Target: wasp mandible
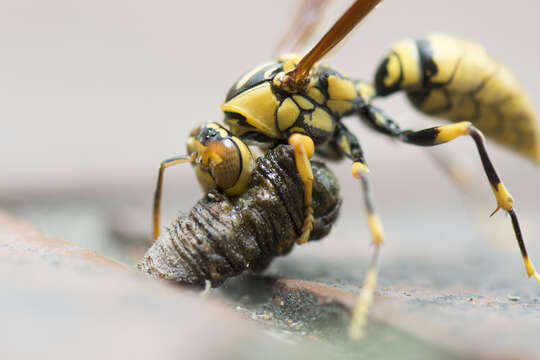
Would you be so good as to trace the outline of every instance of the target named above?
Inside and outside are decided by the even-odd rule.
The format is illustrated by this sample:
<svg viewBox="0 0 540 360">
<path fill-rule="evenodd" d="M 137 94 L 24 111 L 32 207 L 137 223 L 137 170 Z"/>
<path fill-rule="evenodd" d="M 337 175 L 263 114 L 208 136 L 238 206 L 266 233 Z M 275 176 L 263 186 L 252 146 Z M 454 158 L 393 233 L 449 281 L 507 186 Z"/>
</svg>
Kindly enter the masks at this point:
<svg viewBox="0 0 540 360">
<path fill-rule="evenodd" d="M 496 211 L 503 208 L 510 216 L 514 232 L 521 251 L 527 274 L 540 282 L 540 277 L 527 254 L 512 197 L 497 173 L 487 151 L 483 133 L 504 145 L 535 161 L 539 160 L 537 128 L 534 112 L 527 96 L 510 70 L 490 57 L 480 46 L 468 41 L 435 33 L 419 40 L 408 40 L 398 43 L 384 59 L 377 70 L 373 84 L 351 79 L 337 69 L 317 63 L 379 4 L 382 0 L 357 0 L 305 56 L 284 56 L 275 61 L 263 64 L 245 74 L 231 87 L 221 107 L 225 115 L 224 121 L 233 135 L 230 148 L 224 149 L 213 146 L 210 138 L 204 137 L 188 146 L 188 156 L 163 162 L 156 192 L 154 216 L 154 238 L 159 234 L 159 205 L 161 190 L 161 177 L 165 167 L 184 161 L 194 162 L 198 179 L 204 184 L 218 187 L 231 196 L 242 193 L 246 186 L 246 172 L 251 172 L 252 156 L 245 144 L 255 144 L 265 148 L 272 148 L 280 144 L 288 144 L 293 147 L 296 167 L 304 185 L 304 219 L 301 236 L 296 240 L 299 245 L 306 242 L 313 227 L 312 185 L 313 181 L 310 160 L 315 152 L 322 157 L 333 158 L 347 157 L 352 161 L 351 174 L 362 183 L 368 222 L 375 248 L 364 286 L 354 313 L 350 334 L 357 338 L 365 321 L 365 315 L 371 302 L 376 281 L 376 266 L 380 247 L 384 238 L 383 229 L 372 200 L 368 166 L 358 139 L 350 132 L 342 121 L 344 117 L 355 115 L 376 131 L 406 143 L 422 146 L 436 146 L 466 135 L 473 139 L 497 203 Z M 415 131 L 401 128 L 395 121 L 373 104 L 376 99 L 403 90 L 413 105 L 421 111 L 454 123 Z M 202 129 L 193 131 L 192 136 L 200 137 Z"/>
</svg>

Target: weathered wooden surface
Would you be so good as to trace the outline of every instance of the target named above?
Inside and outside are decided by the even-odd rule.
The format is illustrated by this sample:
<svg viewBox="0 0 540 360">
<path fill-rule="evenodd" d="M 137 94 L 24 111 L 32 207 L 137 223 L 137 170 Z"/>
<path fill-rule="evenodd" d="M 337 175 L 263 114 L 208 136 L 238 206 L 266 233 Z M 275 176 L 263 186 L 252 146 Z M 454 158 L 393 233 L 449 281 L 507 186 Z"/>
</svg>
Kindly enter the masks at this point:
<svg viewBox="0 0 540 360">
<path fill-rule="evenodd" d="M 247 340 L 264 348 L 273 342 L 256 333 L 254 325 L 240 318 L 228 307 L 216 301 L 202 299 L 196 295 L 157 281 L 152 281 L 113 261 L 64 241 L 39 234 L 34 228 L 0 212 L 0 319 L 0 352 L 2 359 L 127 359 L 199 359 L 221 358 L 234 354 Z M 248 352 L 255 353 L 257 347 L 251 347 Z"/>
<path fill-rule="evenodd" d="M 282 349 L 283 343 L 307 343 L 317 352 L 327 357 L 329 351 L 337 351 L 348 356 L 392 358 L 399 349 L 407 348 L 415 355 L 430 353 L 428 357 L 517 358 L 540 358 L 537 340 L 539 319 L 540 287 L 532 280 L 527 279 L 507 218 L 501 213 L 489 219 L 488 215 L 494 202 L 488 189 L 479 180 L 480 200 L 473 197 L 466 198 L 457 191 L 434 169 L 426 167 L 427 178 L 415 178 L 390 167 L 387 177 L 378 177 L 377 189 L 391 187 L 392 191 L 376 193 L 379 207 L 386 234 L 386 241 L 382 249 L 379 283 L 367 342 L 357 348 L 332 338 L 344 332 L 334 325 L 328 326 L 316 320 L 328 318 L 327 313 L 313 301 L 300 302 L 300 307 L 276 307 L 272 300 L 276 296 L 266 277 L 313 281 L 320 286 L 329 285 L 350 295 L 357 292 L 366 270 L 370 255 L 369 238 L 363 215 L 359 185 L 348 178 L 348 168 L 339 177 L 345 188 L 342 215 L 331 235 L 318 242 L 295 248 L 291 254 L 274 262 L 262 277 L 245 277 L 224 283 L 223 289 L 213 293 L 212 297 L 220 298 L 223 293 L 231 304 L 220 308 L 231 316 L 230 310 L 258 320 L 265 332 L 281 338 L 275 349 Z M 75 239 L 99 252 L 108 254 L 129 264 L 139 258 L 146 249 L 127 245 L 149 241 L 150 225 L 150 204 L 147 198 L 137 198 L 104 192 L 95 196 L 55 198 L 9 204 L 16 213 L 67 239 Z M 535 205 L 536 194 L 527 195 L 534 186 L 535 172 L 531 170 L 507 181 L 518 201 L 518 208 L 531 258 L 539 265 L 540 212 Z M 16 253 L 15 261 L 4 261 L 1 266 L 9 268 L 10 280 L 20 286 L 31 283 L 24 267 L 19 266 L 32 252 Z M 288 317 L 299 309 L 314 309 L 315 321 L 300 321 Z M 194 202 L 184 200 L 189 194 L 181 193 L 182 203 L 168 201 L 174 211 L 189 209 Z M 331 309 L 341 322 L 348 317 L 347 306 Z M 148 303 L 163 290 L 161 286 L 153 290 L 152 296 L 142 296 Z M 50 280 L 57 292 L 70 291 L 54 280 Z M 113 277 L 101 275 L 90 288 L 99 289 L 98 283 Z M 215 325 L 210 316 L 202 320 L 211 330 Z M 191 178 L 177 188 L 194 187 Z M 524 164 L 508 165 L 517 171 Z M 304 351 L 302 345 L 294 345 L 295 351 Z M 63 283 L 72 288 L 77 280 Z M 190 312 L 200 311 L 198 307 L 188 308 Z M 39 299 L 39 289 L 32 296 Z M 167 324 L 166 332 L 175 327 Z M 117 293 L 106 299 L 113 301 Z M 115 321 L 104 317 L 102 322 Z M 18 318 L 10 315 L 11 323 Z M 318 326 L 329 330 L 318 331 Z M 60 326 L 60 332 L 68 332 Z"/>
</svg>

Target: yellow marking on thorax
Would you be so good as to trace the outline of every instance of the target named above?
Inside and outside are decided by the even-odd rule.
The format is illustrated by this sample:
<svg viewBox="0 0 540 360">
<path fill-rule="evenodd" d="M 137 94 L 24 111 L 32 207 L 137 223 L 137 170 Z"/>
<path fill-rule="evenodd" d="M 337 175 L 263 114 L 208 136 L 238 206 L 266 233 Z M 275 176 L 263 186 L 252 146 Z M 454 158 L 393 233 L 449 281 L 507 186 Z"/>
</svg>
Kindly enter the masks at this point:
<svg viewBox="0 0 540 360">
<path fill-rule="evenodd" d="M 327 100 L 327 105 L 329 108 L 340 116 L 352 110 L 353 106 L 352 102 L 351 101 L 341 100 Z"/>
<path fill-rule="evenodd" d="M 328 76 L 328 92 L 330 99 L 337 100 L 350 100 L 355 99 L 357 95 L 354 83 L 352 81 L 343 79 L 334 75 Z"/>
<path fill-rule="evenodd" d="M 304 122 L 308 125 L 321 130 L 329 132 L 333 131 L 334 124 L 330 115 L 320 107 L 317 107 L 311 114 L 311 118 L 307 113 L 304 117 Z"/>
<path fill-rule="evenodd" d="M 324 104 L 325 100 L 325 98 L 323 94 L 319 89 L 315 87 L 311 87 L 308 91 L 307 94 L 308 96 L 319 104 L 321 105 Z"/>
<path fill-rule="evenodd" d="M 239 113 L 245 117 L 247 123 L 253 126 L 265 134 L 274 138 L 279 138 L 280 134 L 276 127 L 275 120 L 275 116 L 279 103 L 271 90 L 271 86 L 267 81 L 242 93 L 220 106 L 223 111 L 228 112 Z"/>
<path fill-rule="evenodd" d="M 300 95 L 293 95 L 293 98 L 296 103 L 304 110 L 310 110 L 314 108 L 314 104 L 304 97 Z"/>
<path fill-rule="evenodd" d="M 300 113 L 300 111 L 298 107 L 295 103 L 291 98 L 286 98 L 282 103 L 278 109 L 277 114 L 278 129 L 281 131 L 284 131 L 290 128 L 296 121 Z"/>
</svg>

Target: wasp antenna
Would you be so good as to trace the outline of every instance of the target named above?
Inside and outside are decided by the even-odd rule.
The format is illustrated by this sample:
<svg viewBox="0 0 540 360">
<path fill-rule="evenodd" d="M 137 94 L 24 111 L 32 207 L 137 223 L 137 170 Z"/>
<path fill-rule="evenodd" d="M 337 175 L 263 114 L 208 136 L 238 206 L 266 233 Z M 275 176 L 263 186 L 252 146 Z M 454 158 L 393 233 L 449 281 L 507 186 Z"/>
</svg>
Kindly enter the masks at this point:
<svg viewBox="0 0 540 360">
<path fill-rule="evenodd" d="M 192 153 L 194 154 L 189 154 L 164 160 L 161 164 L 159 169 L 158 178 L 157 182 L 154 196 L 153 213 L 153 240 L 155 240 L 159 237 L 160 229 L 160 208 L 161 198 L 163 179 L 164 170 L 168 167 L 179 164 L 189 162 L 194 162 L 196 158 L 196 153 Z"/>
</svg>

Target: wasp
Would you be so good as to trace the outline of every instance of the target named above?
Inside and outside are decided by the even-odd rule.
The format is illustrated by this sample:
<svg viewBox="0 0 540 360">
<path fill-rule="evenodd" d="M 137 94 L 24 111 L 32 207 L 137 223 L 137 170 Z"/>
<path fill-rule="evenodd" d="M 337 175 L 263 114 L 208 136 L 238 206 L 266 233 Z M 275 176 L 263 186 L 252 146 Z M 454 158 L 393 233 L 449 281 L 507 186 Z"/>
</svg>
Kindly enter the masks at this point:
<svg viewBox="0 0 540 360">
<path fill-rule="evenodd" d="M 160 172 L 160 179 L 164 168 L 188 159 L 196 164 L 195 170 L 200 181 L 216 186 L 228 195 L 238 195 L 247 188 L 243 171 L 249 168 L 251 154 L 243 146 L 248 144 L 270 149 L 285 143 L 292 147 L 297 171 L 303 184 L 303 222 L 297 244 L 303 244 L 308 240 L 314 223 L 312 156 L 316 153 L 323 158 L 348 158 L 351 162 L 351 174 L 362 183 L 368 225 L 375 248 L 370 266 L 354 312 L 350 335 L 359 338 L 372 299 L 376 281 L 376 269 L 379 250 L 384 238 L 383 228 L 374 206 L 367 162 L 357 137 L 348 130 L 343 120 L 349 116 L 356 116 L 377 132 L 406 143 L 421 146 L 435 146 L 450 142 L 462 136 L 471 136 L 497 204 L 495 212 L 502 209 L 508 213 L 521 253 L 527 274 L 540 282 L 540 277 L 527 253 L 512 196 L 500 178 L 487 151 L 484 134 L 505 146 L 534 161 L 540 161 L 536 120 L 530 100 L 512 72 L 504 65 L 493 59 L 481 46 L 469 41 L 442 34 L 432 34 L 422 39 L 398 42 L 382 61 L 375 74 L 373 83 L 352 79 L 339 70 L 318 62 L 333 48 L 364 18 L 379 4 L 382 0 L 356 0 L 314 47 L 304 56 L 287 55 L 254 68 L 241 77 L 230 89 L 221 108 L 224 113 L 224 122 L 232 133 L 234 145 L 226 150 L 201 142 L 188 145 L 188 157 L 163 162 Z M 451 124 L 416 130 L 405 129 L 375 105 L 376 99 L 404 91 L 412 105 L 424 113 L 448 120 Z M 159 234 L 158 210 L 154 210 L 154 238 Z M 218 183 L 225 172 L 230 175 L 225 185 Z M 214 169 L 222 169 L 223 174 L 216 176 Z M 161 183 L 159 179 L 156 194 L 160 193 Z M 154 202 L 159 205 L 159 195 Z"/>
</svg>

